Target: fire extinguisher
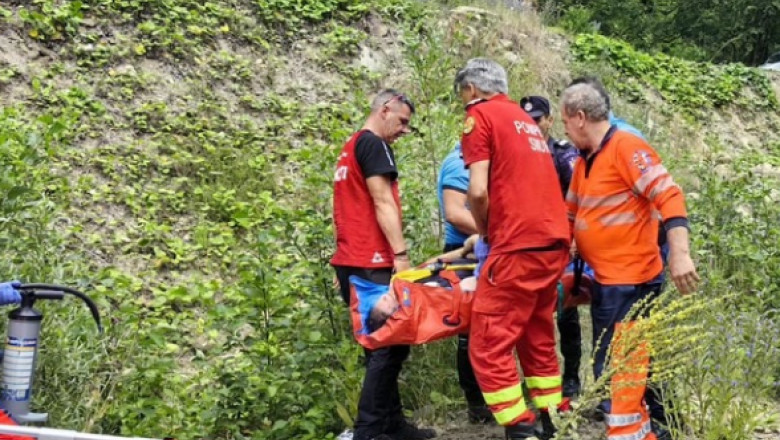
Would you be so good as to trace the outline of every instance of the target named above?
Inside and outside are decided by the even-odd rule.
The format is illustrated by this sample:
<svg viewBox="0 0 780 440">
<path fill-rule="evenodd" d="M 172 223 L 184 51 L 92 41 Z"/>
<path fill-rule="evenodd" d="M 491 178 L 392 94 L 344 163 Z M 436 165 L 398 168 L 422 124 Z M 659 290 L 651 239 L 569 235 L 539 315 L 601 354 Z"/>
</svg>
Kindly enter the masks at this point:
<svg viewBox="0 0 780 440">
<path fill-rule="evenodd" d="M 85 302 L 98 326 L 98 330 L 102 333 L 99 313 L 96 305 L 88 296 L 77 290 L 64 286 L 33 283 L 35 284 L 24 284 L 17 288 L 21 296 L 21 305 L 9 313 L 8 332 L 2 360 L 3 371 L 0 386 L 0 409 L 4 409 L 20 423 L 43 422 L 47 421 L 48 413 L 30 413 L 30 400 L 32 395 L 33 379 L 37 357 L 38 344 L 43 316 L 41 312 L 32 307 L 37 300 L 61 300 L 68 294 L 78 297 Z"/>
</svg>

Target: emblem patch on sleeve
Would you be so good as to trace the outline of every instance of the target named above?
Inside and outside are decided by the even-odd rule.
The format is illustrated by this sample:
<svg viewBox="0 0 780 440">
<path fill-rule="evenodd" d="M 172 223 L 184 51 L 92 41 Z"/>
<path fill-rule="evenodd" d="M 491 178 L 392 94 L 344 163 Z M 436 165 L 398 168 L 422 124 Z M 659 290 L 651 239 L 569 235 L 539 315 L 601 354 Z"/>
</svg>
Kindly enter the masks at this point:
<svg viewBox="0 0 780 440">
<path fill-rule="evenodd" d="M 464 122 L 463 132 L 464 134 L 468 134 L 472 132 L 476 124 L 476 122 L 473 116 L 469 116 Z"/>
<path fill-rule="evenodd" d="M 651 156 L 647 152 L 642 150 L 638 150 L 633 154 L 632 160 L 635 166 L 639 169 L 643 175 L 647 170 L 653 164 Z"/>
</svg>

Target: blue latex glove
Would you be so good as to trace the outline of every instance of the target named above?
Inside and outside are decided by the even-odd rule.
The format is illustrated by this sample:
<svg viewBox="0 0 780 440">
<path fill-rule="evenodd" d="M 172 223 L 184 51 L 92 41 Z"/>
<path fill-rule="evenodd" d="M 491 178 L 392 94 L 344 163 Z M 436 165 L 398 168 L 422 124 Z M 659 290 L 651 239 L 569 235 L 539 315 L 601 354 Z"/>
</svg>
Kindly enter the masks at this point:
<svg viewBox="0 0 780 440">
<path fill-rule="evenodd" d="M 476 242 L 474 248 L 474 252 L 478 262 L 474 272 L 474 276 L 479 277 L 482 267 L 488 256 L 490 252 L 490 248 L 489 244 L 484 241 L 483 237 L 479 237 Z"/>
<path fill-rule="evenodd" d="M 17 304 L 21 302 L 21 296 L 19 291 L 17 290 L 22 284 L 18 281 L 12 281 L 8 282 L 0 283 L 0 305 Z"/>
</svg>

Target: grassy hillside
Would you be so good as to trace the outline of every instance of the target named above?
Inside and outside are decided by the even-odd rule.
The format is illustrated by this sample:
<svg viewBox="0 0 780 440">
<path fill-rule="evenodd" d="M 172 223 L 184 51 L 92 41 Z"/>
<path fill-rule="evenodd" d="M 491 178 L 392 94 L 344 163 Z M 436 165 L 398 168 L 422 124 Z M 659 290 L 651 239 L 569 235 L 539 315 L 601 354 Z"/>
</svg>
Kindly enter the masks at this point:
<svg viewBox="0 0 780 440">
<path fill-rule="evenodd" d="M 4 2 L 0 7 L 0 167 L 1 275 L 10 278 L 75 285 L 97 300 L 107 323 L 106 335 L 98 336 L 81 306 L 44 304 L 46 320 L 36 399 L 38 408 L 52 413 L 51 426 L 146 437 L 209 438 L 327 438 L 351 422 L 362 379 L 358 347 L 351 341 L 346 313 L 331 285 L 330 185 L 336 154 L 348 135 L 363 122 L 370 93 L 387 85 L 407 90 L 419 106 L 413 122 L 420 134 L 398 143 L 406 229 L 416 262 L 441 248 L 434 184 L 439 161 L 457 138 L 462 109 L 450 90 L 454 71 L 469 57 L 486 54 L 508 66 L 513 96 L 537 92 L 554 98 L 574 75 L 587 72 L 601 75 L 615 95 L 616 111 L 644 130 L 668 160 L 690 196 L 696 257 L 706 281 L 699 297 L 666 305 L 649 336 L 679 342 L 656 354 L 679 391 L 697 438 L 748 438 L 755 426 L 772 424 L 764 417 L 767 399 L 775 392 L 778 325 L 773 311 L 780 303 L 779 209 L 780 191 L 780 121 L 777 97 L 767 76 L 746 67 L 701 65 L 639 53 L 622 43 L 593 36 L 571 37 L 543 27 L 535 13 L 409 0 L 34 0 Z M 462 406 L 454 366 L 452 341 L 416 348 L 403 378 L 407 406 L 423 419 L 442 426 Z M 589 398 L 604 392 L 595 384 Z"/>
</svg>

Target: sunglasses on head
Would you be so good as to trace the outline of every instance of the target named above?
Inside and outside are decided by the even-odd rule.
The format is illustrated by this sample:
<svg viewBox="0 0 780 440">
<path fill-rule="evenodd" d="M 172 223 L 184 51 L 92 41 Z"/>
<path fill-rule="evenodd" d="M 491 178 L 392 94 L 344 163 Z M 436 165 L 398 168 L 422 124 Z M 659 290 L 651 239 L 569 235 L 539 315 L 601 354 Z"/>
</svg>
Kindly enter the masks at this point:
<svg viewBox="0 0 780 440">
<path fill-rule="evenodd" d="M 410 99 L 403 94 L 399 94 L 393 96 L 387 100 L 382 104 L 384 106 L 395 100 L 397 100 L 403 104 L 407 105 L 412 111 L 414 113 L 415 109 L 414 105 Z"/>
</svg>

